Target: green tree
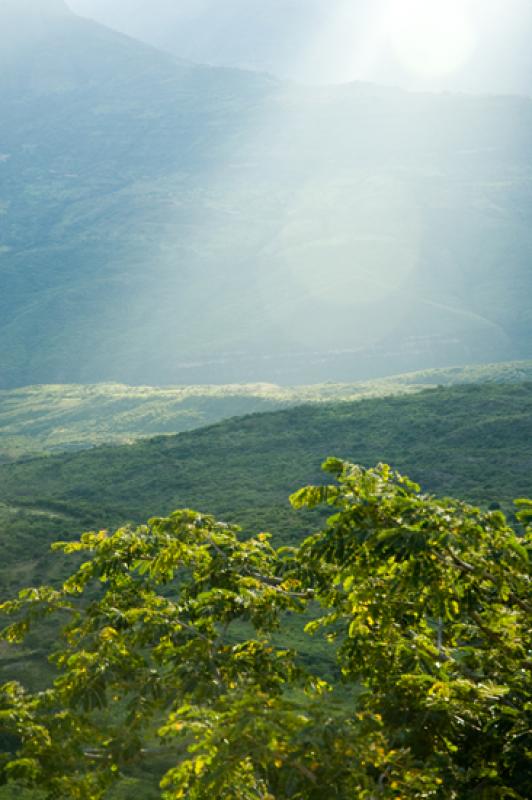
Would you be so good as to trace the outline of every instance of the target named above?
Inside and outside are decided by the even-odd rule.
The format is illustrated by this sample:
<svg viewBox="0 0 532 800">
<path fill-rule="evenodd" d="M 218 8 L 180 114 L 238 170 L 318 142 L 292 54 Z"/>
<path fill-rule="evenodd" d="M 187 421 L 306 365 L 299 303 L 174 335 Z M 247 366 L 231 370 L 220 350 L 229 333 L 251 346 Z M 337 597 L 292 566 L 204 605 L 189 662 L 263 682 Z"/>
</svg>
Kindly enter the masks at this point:
<svg viewBox="0 0 532 800">
<path fill-rule="evenodd" d="M 4 781 L 40 789 L 45 798 L 101 799 L 141 762 L 162 764 L 161 795 L 167 799 L 285 800 L 437 798 L 530 798 L 531 616 L 529 564 L 531 501 L 521 501 L 516 530 L 499 511 L 483 512 L 461 502 L 424 495 L 416 485 L 384 465 L 368 470 L 332 458 L 324 466 L 336 479 L 331 485 L 304 488 L 291 498 L 295 508 L 328 505 L 333 512 L 323 529 L 296 547 L 275 550 L 267 533 L 245 540 L 238 529 L 192 511 L 180 511 L 139 528 L 86 534 L 78 542 L 55 545 L 60 551 L 88 556 L 59 590 L 48 587 L 27 590 L 1 608 L 14 618 L 2 634 L 7 642 L 21 642 L 35 621 L 50 615 L 65 615 L 61 645 L 53 656 L 59 675 L 49 690 L 31 694 L 14 682 L 1 688 L 0 733 L 7 744 L 0 766 Z M 308 635 L 324 636 L 338 667 L 339 680 L 330 685 L 302 663 L 297 653 L 278 644 L 279 633 L 298 615 L 303 615 Z"/>
</svg>

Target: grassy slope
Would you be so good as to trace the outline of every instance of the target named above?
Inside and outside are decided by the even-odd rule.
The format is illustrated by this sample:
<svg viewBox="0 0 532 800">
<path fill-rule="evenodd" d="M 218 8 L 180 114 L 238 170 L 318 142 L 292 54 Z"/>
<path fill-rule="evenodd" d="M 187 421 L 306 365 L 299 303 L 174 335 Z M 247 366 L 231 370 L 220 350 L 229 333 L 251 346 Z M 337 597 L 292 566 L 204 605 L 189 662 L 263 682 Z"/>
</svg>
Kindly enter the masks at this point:
<svg viewBox="0 0 532 800">
<path fill-rule="evenodd" d="M 415 392 L 429 386 L 477 382 L 513 383 L 532 379 L 532 362 L 528 361 L 412 373 L 359 384 L 325 384 L 309 386 L 284 387 L 268 384 L 254 384 L 221 386 L 153 387 L 134 387 L 117 384 L 36 386 L 0 391 L 0 462 L 41 453 L 84 448 L 101 444 L 125 444 L 141 437 L 192 430 L 234 416 L 291 407 L 303 403 L 342 401 Z"/>
<path fill-rule="evenodd" d="M 100 444 L 127 444 L 140 437 L 187 431 L 220 421 L 225 418 L 263 411 L 272 411 L 300 404 L 408 392 L 410 385 L 376 384 L 322 385 L 286 388 L 270 384 L 170 387 L 135 387 L 118 384 L 36 386 L 19 389 L 0 391 L 0 460 L 10 460 L 33 454 L 85 448 Z"/>
<path fill-rule="evenodd" d="M 279 542 L 303 535 L 314 523 L 288 509 L 287 495 L 304 483 L 320 479 L 320 463 L 329 454 L 369 464 L 383 459 L 412 476 L 429 489 L 485 503 L 495 500 L 507 505 L 515 496 L 532 495 L 532 383 L 517 385 L 463 386 L 431 390 L 413 395 L 335 404 L 323 404 L 233 419 L 196 431 L 144 441 L 129 446 L 103 447 L 79 453 L 58 455 L 0 467 L 0 546 L 3 558 L 2 581 L 7 592 L 28 581 L 45 579 L 52 563 L 47 549 L 50 541 L 86 528 L 116 525 L 127 520 L 140 521 L 154 514 L 165 514 L 177 507 L 195 507 L 249 527 L 274 530 Z"/>
</svg>

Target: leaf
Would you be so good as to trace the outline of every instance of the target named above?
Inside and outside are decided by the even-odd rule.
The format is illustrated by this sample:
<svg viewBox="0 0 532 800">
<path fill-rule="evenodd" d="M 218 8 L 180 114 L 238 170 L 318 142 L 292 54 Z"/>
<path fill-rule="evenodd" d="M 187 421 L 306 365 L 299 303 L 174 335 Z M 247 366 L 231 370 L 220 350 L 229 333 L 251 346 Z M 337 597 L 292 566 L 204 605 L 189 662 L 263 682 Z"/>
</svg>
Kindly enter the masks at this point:
<svg viewBox="0 0 532 800">
<path fill-rule="evenodd" d="M 518 555 L 524 563 L 529 563 L 529 555 L 528 551 L 526 547 L 520 543 L 517 537 L 511 537 L 507 542 L 508 547 Z"/>
</svg>

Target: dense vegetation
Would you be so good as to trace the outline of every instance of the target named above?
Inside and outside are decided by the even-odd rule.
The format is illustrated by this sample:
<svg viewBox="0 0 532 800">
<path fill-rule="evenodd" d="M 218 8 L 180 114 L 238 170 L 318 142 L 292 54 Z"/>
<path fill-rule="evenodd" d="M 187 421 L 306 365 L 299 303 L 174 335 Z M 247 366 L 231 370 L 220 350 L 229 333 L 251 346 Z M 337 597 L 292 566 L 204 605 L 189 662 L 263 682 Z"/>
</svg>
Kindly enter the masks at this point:
<svg viewBox="0 0 532 800">
<path fill-rule="evenodd" d="M 138 523 L 156 513 L 169 513 L 176 507 L 202 508 L 229 522 L 242 522 L 246 530 L 274 530 L 274 545 L 297 543 L 323 523 L 321 511 L 294 513 L 286 497 L 301 484 L 319 480 L 322 454 L 328 451 L 369 464 L 386 459 L 421 481 L 432 490 L 481 502 L 485 507 L 498 502 L 511 513 L 513 496 L 532 496 L 530 465 L 532 461 L 532 383 L 435 388 L 409 396 L 318 405 L 231 420 L 200 430 L 119 447 L 100 447 L 90 451 L 48 457 L 0 467 L 0 580 L 4 599 L 24 585 L 52 581 L 57 586 L 66 575 L 67 563 L 49 552 L 49 543 L 60 537 L 71 538 L 83 530 L 115 527 L 129 520 Z M 31 633 L 22 647 L 10 652 L 0 645 L 1 680 L 19 678 L 34 688 L 52 677 L 45 658 L 57 633 L 54 626 L 46 622 Z M 307 667 L 330 679 L 334 678 L 330 657 L 319 640 L 307 642 L 300 626 L 291 620 L 288 634 L 278 644 L 296 646 Z M 153 779 L 136 772 L 143 788 L 143 798 L 154 798 Z M 137 784 L 124 783 L 115 798 L 127 800 Z M 430 373 L 415 378 L 430 385 L 435 377 Z"/>
<path fill-rule="evenodd" d="M 284 387 L 267 384 L 252 384 L 225 386 L 135 387 L 116 384 L 35 386 L 9 390 L 0 390 L 0 462 L 42 453 L 84 448 L 100 444 L 128 443 L 138 438 L 193 429 L 233 416 L 288 407 L 304 403 L 345 400 L 408 393 L 432 386 L 480 382 L 517 383 L 532 379 L 532 361 L 522 361 L 460 368 L 422 371 L 358 384 L 325 384 L 308 386 Z"/>
<path fill-rule="evenodd" d="M 32 384 L 113 381 L 154 384 L 267 380 L 282 383 L 364 379 L 411 369 L 498 359 L 530 357 L 532 322 L 530 311 L 532 101 L 525 98 L 431 96 L 356 84 L 315 89 L 282 83 L 258 74 L 189 65 L 75 16 L 49 0 L 38 4 L 59 9 L 37 33 L 24 24 L 24 12 L 3 39 L 0 61 L 1 138 L 0 143 L 0 382 L 2 388 Z"/>
<path fill-rule="evenodd" d="M 370 384 L 335 385 L 327 384 L 289 388 L 266 384 L 252 384 L 225 386 L 149 387 L 133 387 L 115 384 L 39 386 L 0 391 L 0 462 L 51 452 L 81 449 L 101 444 L 125 444 L 140 438 L 195 429 L 230 417 L 290 407 L 298 404 L 406 393 L 422 387 L 402 383 L 398 377 L 397 381 L 377 381 Z M 529 362 L 523 362 L 526 370 L 532 371 Z"/>
<path fill-rule="evenodd" d="M 532 798 L 530 561 L 532 510 L 532 498 L 532 360 L 531 274 L 532 99 L 431 95 L 363 85 L 302 87 L 256 73 L 190 64 L 73 15 L 63 0 L 0 0 L 0 800 L 503 800 Z M 499 363 L 440 370 L 425 367 L 487 361 Z"/>
<path fill-rule="evenodd" d="M 532 384 L 465 386 L 432 390 L 408 396 L 312 406 L 233 419 L 199 430 L 118 447 L 102 447 L 79 453 L 58 455 L 0 467 L 0 549 L 2 556 L 1 580 L 6 592 L 28 583 L 45 580 L 55 567 L 47 552 L 50 541 L 88 529 L 119 525 L 130 520 L 138 523 L 156 513 L 168 513 L 178 507 L 200 508 L 230 522 L 238 521 L 251 530 L 274 529 L 278 542 L 293 543 L 315 523 L 291 511 L 285 498 L 299 485 L 319 479 L 322 456 L 327 451 L 368 465 L 383 459 L 422 482 L 429 490 L 450 494 L 487 505 L 496 501 L 509 509 L 513 496 L 532 496 Z"/>
<path fill-rule="evenodd" d="M 117 783 L 139 798 L 144 791 L 131 775 L 143 763 L 159 775 L 165 800 L 314 800 L 333 799 L 528 800 L 532 794 L 530 766 L 531 650 L 530 554 L 532 530 L 515 532 L 500 511 L 482 512 L 459 501 L 435 499 L 384 465 L 368 470 L 331 458 L 325 466 L 336 482 L 300 490 L 292 497 L 294 508 L 324 506 L 332 513 L 324 527 L 297 547 L 275 549 L 266 534 L 241 539 L 239 530 L 194 511 L 179 511 L 139 527 L 84 535 L 79 542 L 59 544 L 58 549 L 87 557 L 61 587 L 30 589 L 1 608 L 15 619 L 2 633 L 6 642 L 21 642 L 37 619 L 57 615 L 68 620 L 55 660 L 60 674 L 48 691 L 32 694 L 13 681 L 0 688 L 0 730 L 5 746 L 0 777 L 14 787 L 36 787 L 42 800 L 102 800 Z M 306 633 L 324 635 L 343 679 L 330 685 L 300 662 L 298 652 L 278 645 L 273 634 L 291 618 L 300 616 L 312 604 L 318 617 L 306 625 Z M 532 501 L 521 500 L 518 520 L 524 527 L 532 518 Z"/>
</svg>

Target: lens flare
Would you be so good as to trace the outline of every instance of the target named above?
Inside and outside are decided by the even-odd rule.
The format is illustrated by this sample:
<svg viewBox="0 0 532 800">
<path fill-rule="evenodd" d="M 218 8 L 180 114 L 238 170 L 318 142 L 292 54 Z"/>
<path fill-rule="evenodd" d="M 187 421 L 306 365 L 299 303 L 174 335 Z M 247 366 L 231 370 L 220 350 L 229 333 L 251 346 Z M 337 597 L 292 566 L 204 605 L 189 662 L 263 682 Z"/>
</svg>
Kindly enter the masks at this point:
<svg viewBox="0 0 532 800">
<path fill-rule="evenodd" d="M 475 37 L 472 22 L 463 1 L 447 0 L 392 0 L 387 13 L 387 27 L 389 39 L 397 57 L 406 69 L 421 76 L 434 77 L 448 74 L 458 69 L 468 61 L 475 49 Z"/>
</svg>

